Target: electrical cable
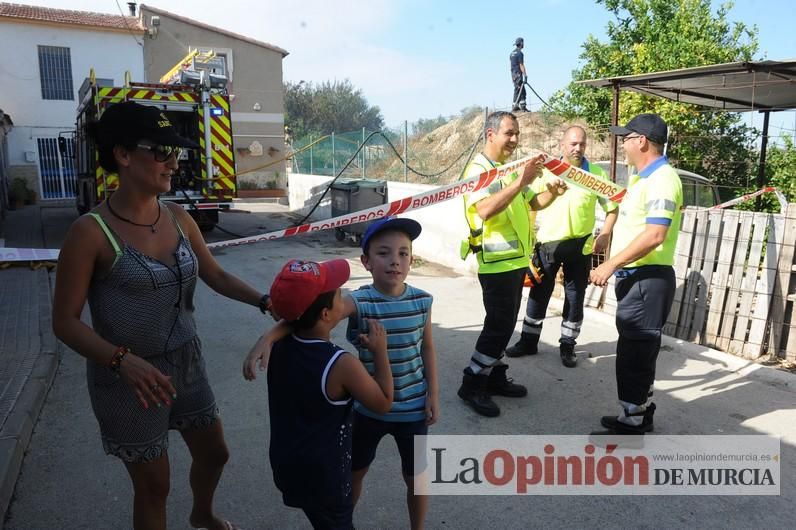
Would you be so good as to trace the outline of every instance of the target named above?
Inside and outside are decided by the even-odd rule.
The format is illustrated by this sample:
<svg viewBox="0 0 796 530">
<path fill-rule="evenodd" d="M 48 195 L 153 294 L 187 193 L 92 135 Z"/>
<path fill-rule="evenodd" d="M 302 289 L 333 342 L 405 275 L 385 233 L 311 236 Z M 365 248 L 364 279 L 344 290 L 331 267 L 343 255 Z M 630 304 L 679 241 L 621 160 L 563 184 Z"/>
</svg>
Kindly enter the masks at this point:
<svg viewBox="0 0 796 530">
<path fill-rule="evenodd" d="M 342 168 L 327 186 L 316 202 L 307 214 L 298 222 L 293 226 L 299 226 L 305 223 L 306 220 L 313 214 L 325 197 L 335 182 L 350 165 L 357 156 L 362 148 L 365 146 L 366 142 L 380 131 L 377 131 L 372 133 L 366 138 L 355 152 L 351 156 Z"/>
<path fill-rule="evenodd" d="M 523 84 L 527 85 L 534 94 L 548 109 L 553 110 L 554 110 L 553 107 L 548 104 L 535 90 L 526 80 Z"/>
<path fill-rule="evenodd" d="M 458 155 L 450 165 L 444 169 L 436 173 L 430 174 L 421 173 L 410 166 L 406 164 L 407 169 L 419 176 L 426 178 L 434 178 L 443 174 L 452 168 L 464 155 L 468 151 L 466 149 L 459 155 Z M 379 134 L 384 138 L 395 154 L 398 159 L 403 163 L 406 163 L 388 137 L 379 131 Z M 481 131 L 473 144 L 475 146 L 479 143 L 484 132 Z"/>
<path fill-rule="evenodd" d="M 479 134 L 472 146 L 472 147 L 464 164 L 461 172 L 459 178 L 460 179 L 464 177 L 464 173 L 474 153 L 476 148 L 483 138 L 484 134 L 483 129 Z"/>
<path fill-rule="evenodd" d="M 342 168 L 327 186 L 324 191 L 307 214 L 293 226 L 299 226 L 305 223 L 315 211 L 321 203 L 335 182 L 350 165 L 367 143 L 373 136 L 380 135 L 385 140 L 399 160 L 405 164 L 408 170 L 419 176 L 427 178 L 433 178 L 446 172 L 450 169 L 463 157 L 467 150 L 463 151 L 450 165 L 440 172 L 432 174 L 425 174 L 420 172 L 409 166 L 399 153 L 388 137 L 381 131 L 374 131 L 368 136 L 351 156 Z M 483 131 L 481 131 L 469 150 L 468 162 L 483 135 Z"/>
<path fill-rule="evenodd" d="M 127 16 L 125 16 L 123 11 L 118 1 L 116 0 L 115 2 L 119 10 L 124 24 L 126 28 L 138 46 L 143 47 L 143 43 L 138 41 L 138 40 L 127 22 Z"/>
</svg>

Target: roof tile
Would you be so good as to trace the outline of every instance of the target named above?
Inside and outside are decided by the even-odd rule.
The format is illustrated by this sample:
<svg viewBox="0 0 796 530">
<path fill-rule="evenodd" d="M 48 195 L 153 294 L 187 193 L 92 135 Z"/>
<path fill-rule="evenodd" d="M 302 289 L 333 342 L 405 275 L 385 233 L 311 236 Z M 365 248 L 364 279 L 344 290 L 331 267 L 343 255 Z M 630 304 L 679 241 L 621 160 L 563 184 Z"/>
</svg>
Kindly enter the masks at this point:
<svg viewBox="0 0 796 530">
<path fill-rule="evenodd" d="M 133 17 L 92 12 L 49 8 L 37 6 L 8 3 L 0 3 L 0 18 L 9 18 L 14 19 L 74 25 L 136 31 L 140 32 L 145 29 L 137 17 Z"/>
</svg>

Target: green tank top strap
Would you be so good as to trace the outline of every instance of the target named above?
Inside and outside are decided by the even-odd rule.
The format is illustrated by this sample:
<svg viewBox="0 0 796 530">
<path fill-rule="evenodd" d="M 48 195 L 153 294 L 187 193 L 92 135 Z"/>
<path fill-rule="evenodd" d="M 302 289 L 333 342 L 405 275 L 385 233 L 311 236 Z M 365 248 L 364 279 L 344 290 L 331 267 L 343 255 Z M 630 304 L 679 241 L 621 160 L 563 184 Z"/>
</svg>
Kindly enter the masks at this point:
<svg viewBox="0 0 796 530">
<path fill-rule="evenodd" d="M 112 246 L 114 250 L 115 254 L 115 258 L 113 264 L 114 266 L 116 263 L 123 253 L 123 252 L 117 240 L 115 235 L 112 230 L 105 222 L 102 218 L 101 215 L 95 212 L 92 212 L 88 214 L 94 218 L 97 223 L 105 234 L 108 240 Z"/>
<path fill-rule="evenodd" d="M 173 223 L 177 229 L 180 235 L 183 239 L 187 239 L 183 230 L 175 215 L 167 205 L 161 203 L 163 208 L 165 208 L 171 218 Z"/>
</svg>

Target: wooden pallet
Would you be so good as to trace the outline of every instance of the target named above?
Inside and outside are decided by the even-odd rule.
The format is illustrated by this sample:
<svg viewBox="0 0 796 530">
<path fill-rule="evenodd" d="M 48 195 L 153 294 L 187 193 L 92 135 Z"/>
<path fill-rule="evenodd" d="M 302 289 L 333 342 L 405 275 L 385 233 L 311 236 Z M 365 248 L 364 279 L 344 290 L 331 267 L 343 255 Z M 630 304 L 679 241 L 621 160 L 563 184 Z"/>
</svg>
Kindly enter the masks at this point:
<svg viewBox="0 0 796 530">
<path fill-rule="evenodd" d="M 666 334 L 753 359 L 765 354 L 796 362 L 796 216 L 796 204 L 791 204 L 785 215 L 730 210 L 716 211 L 688 208 L 684 211 L 676 251 L 674 267 L 677 285 L 671 311 L 663 330 Z M 612 280 L 605 290 L 589 285 L 586 294 L 586 305 L 615 314 L 616 302 Z"/>
</svg>

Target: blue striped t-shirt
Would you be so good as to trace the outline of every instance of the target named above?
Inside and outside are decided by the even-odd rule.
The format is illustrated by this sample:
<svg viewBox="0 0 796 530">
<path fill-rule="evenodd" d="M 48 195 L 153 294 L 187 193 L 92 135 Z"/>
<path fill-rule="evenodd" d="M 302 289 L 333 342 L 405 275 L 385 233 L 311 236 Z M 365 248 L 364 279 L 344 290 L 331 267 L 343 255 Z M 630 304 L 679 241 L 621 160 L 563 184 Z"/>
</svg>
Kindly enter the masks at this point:
<svg viewBox="0 0 796 530">
<path fill-rule="evenodd" d="M 425 420 L 427 385 L 421 352 L 422 338 L 433 298 L 429 293 L 408 285 L 400 297 L 392 297 L 382 294 L 371 284 L 350 293 L 356 307 L 357 313 L 349 318 L 347 333 L 348 339 L 357 350 L 360 360 L 371 375 L 375 372 L 372 352 L 362 346 L 358 335 L 367 331 L 365 319 L 377 319 L 384 326 L 387 337 L 388 355 L 394 382 L 394 398 L 391 410 L 385 415 L 380 415 L 368 410 L 360 402 L 355 402 L 354 407 L 356 411 L 375 419 L 393 422 L 408 422 Z"/>
</svg>

